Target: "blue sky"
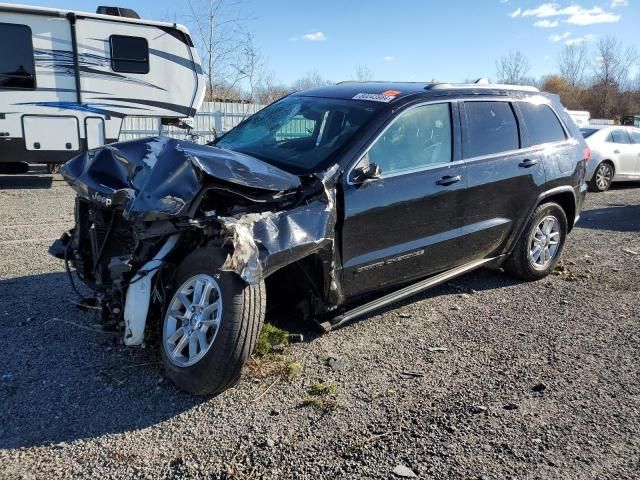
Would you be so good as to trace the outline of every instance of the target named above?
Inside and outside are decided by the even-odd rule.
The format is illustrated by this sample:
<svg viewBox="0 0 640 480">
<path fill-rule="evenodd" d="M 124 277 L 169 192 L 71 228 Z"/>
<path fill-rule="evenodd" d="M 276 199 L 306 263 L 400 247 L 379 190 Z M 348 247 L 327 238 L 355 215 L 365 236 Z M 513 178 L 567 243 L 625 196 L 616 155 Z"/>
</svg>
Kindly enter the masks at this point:
<svg viewBox="0 0 640 480">
<path fill-rule="evenodd" d="M 326 0 L 244 0 L 243 10 L 254 18 L 247 25 L 254 34 L 256 43 L 278 80 L 290 82 L 315 69 L 324 77 L 336 81 L 352 78 L 356 65 L 366 65 L 377 79 L 392 80 L 457 81 L 484 76 L 495 77 L 495 60 L 510 49 L 521 49 L 528 57 L 532 67 L 531 74 L 536 77 L 554 71 L 557 53 L 566 42 L 586 42 L 592 44 L 601 36 L 615 35 L 627 45 L 634 45 L 640 51 L 640 0 L 610 0 L 596 1 L 582 0 L 549 2 L 544 0 L 451 0 L 447 1 L 411 0 L 384 1 Z M 181 23 L 188 23 L 188 10 L 186 0 L 139 0 L 135 2 L 120 1 L 120 5 L 134 8 L 144 18 L 161 20 L 174 19 Z M 91 11 L 101 4 L 118 5 L 118 0 L 25 0 L 27 4 Z"/>
</svg>

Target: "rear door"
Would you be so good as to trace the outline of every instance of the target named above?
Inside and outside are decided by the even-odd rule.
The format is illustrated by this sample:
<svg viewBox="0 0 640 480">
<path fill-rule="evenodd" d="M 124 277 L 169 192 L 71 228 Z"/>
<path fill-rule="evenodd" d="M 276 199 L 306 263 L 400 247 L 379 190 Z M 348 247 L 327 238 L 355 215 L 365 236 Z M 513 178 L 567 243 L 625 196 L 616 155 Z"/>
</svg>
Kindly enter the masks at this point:
<svg viewBox="0 0 640 480">
<path fill-rule="evenodd" d="M 636 162 L 634 172 L 636 176 L 640 175 L 640 129 L 634 128 L 628 130 L 629 136 L 633 144 L 634 153 L 636 156 Z"/>
<path fill-rule="evenodd" d="M 457 264 L 458 239 L 463 226 L 460 200 L 465 188 L 464 166 L 458 161 L 460 152 L 458 111 L 456 102 L 447 101 L 413 106 L 400 113 L 386 126 L 352 170 L 343 180 L 344 212 L 342 227 L 342 244 L 343 280 L 347 296 L 352 296 L 383 287 L 408 281 L 447 269 Z M 362 180 L 357 179 L 357 166 L 374 163 L 381 168 L 381 178 Z"/>
<path fill-rule="evenodd" d="M 626 130 L 622 128 L 618 128 L 613 130 L 612 131 L 606 141 L 614 144 L 612 152 L 618 159 L 618 168 L 617 175 L 628 176 L 635 174 L 638 159 L 636 146 L 632 144 Z"/>
<path fill-rule="evenodd" d="M 540 193 L 545 180 L 541 151 L 534 149 L 522 150 L 526 143 L 523 130 L 519 125 L 522 121 L 513 103 L 506 100 L 474 100 L 465 100 L 463 111 L 463 153 L 468 182 L 463 204 L 467 233 L 462 239 L 460 254 L 464 262 L 500 255 L 512 233 L 522 224 L 529 209 Z"/>
</svg>

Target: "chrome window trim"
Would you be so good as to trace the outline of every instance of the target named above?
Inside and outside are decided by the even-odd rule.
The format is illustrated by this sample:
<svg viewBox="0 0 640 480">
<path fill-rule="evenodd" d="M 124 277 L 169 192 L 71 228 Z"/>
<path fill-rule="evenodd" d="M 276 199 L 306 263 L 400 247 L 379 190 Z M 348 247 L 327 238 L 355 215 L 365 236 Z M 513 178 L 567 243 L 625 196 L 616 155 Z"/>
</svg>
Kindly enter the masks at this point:
<svg viewBox="0 0 640 480">
<path fill-rule="evenodd" d="M 436 169 L 448 165 L 454 167 L 461 166 L 470 162 L 477 162 L 490 159 L 535 153 L 550 148 L 558 148 L 564 146 L 574 146 L 578 143 L 576 139 L 571 136 L 566 126 L 551 103 L 543 95 L 539 96 L 545 100 L 543 104 L 548 106 L 552 111 L 558 120 L 565 133 L 565 139 L 554 142 L 539 144 L 513 150 L 466 158 L 458 160 L 440 163 L 397 172 L 386 175 L 383 174 L 379 179 L 371 179 L 358 182 L 351 179 L 351 175 L 353 171 L 360 163 L 372 147 L 386 131 L 401 116 L 399 115 L 387 125 L 381 133 L 372 141 L 364 152 L 347 172 L 347 185 L 360 185 L 363 183 L 376 181 L 403 175 L 418 173 Z M 402 113 L 409 111 L 416 108 L 433 104 L 447 103 L 451 104 L 455 102 L 463 103 L 466 102 L 507 102 L 511 103 L 522 102 L 527 102 L 526 99 L 506 97 L 508 98 L 483 97 L 485 98 L 468 98 L 440 99 L 432 101 L 424 102 L 414 105 L 406 109 Z M 515 111 L 513 112 L 517 122 L 520 122 Z"/>
<path fill-rule="evenodd" d="M 401 171 L 395 172 L 385 175 L 383 172 L 380 178 L 361 181 L 353 181 L 351 177 L 353 171 L 362 161 L 364 157 L 368 154 L 370 150 L 392 125 L 407 112 L 422 107 L 437 104 L 447 104 L 451 105 L 455 102 L 458 102 L 458 99 L 439 99 L 437 100 L 422 102 L 411 106 L 404 110 L 393 119 L 370 143 L 365 150 L 352 165 L 347 172 L 346 178 L 348 185 L 360 185 L 365 182 L 370 182 L 398 176 L 430 170 L 436 168 L 457 163 L 451 160 L 447 162 L 443 162 Z M 454 123 L 453 112 L 450 105 L 451 129 L 452 140 L 453 142 Z M 451 153 L 451 158 L 453 158 L 453 147 Z"/>
</svg>

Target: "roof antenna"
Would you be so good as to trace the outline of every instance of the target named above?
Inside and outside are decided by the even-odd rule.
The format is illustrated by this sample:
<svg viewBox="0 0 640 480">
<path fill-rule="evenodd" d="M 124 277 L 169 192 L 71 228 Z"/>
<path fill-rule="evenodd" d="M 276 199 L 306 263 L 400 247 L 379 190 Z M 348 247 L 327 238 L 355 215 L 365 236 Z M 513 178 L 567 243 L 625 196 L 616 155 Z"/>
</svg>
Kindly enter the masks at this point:
<svg viewBox="0 0 640 480">
<path fill-rule="evenodd" d="M 474 82 L 475 84 L 484 85 L 489 85 L 490 83 L 488 79 L 483 77 L 482 77 L 480 78 L 479 78 Z"/>
</svg>

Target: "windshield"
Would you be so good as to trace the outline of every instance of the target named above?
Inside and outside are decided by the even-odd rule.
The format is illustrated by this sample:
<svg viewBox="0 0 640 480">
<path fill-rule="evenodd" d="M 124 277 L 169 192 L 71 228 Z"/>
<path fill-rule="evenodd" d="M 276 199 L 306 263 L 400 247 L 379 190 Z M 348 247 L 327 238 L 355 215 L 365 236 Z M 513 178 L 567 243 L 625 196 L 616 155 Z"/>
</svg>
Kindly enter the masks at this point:
<svg viewBox="0 0 640 480">
<path fill-rule="evenodd" d="M 350 140 L 381 106 L 367 102 L 325 98 L 297 96 L 289 96 L 261 110 L 227 133 L 217 142 L 216 146 L 236 151 L 253 156 L 293 173 L 300 174 L 311 173 L 323 168 L 323 163 Z"/>
<path fill-rule="evenodd" d="M 596 129 L 590 128 L 592 129 L 587 128 L 583 128 L 579 130 L 582 134 L 584 138 L 587 138 L 598 131 L 598 129 Z"/>
</svg>

